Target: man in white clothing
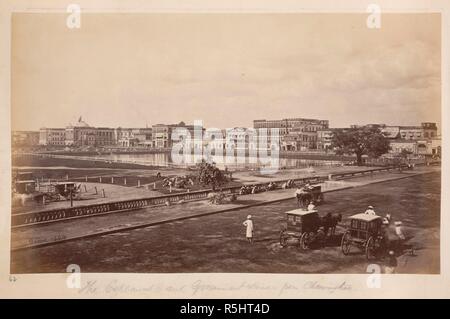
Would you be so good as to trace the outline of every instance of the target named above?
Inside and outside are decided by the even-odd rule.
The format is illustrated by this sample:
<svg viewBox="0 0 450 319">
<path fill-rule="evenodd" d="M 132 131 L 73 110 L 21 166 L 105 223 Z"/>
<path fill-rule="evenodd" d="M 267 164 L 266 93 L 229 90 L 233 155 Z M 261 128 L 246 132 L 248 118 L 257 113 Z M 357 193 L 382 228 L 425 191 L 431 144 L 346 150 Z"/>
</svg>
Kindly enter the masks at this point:
<svg viewBox="0 0 450 319">
<path fill-rule="evenodd" d="M 249 243 L 252 243 L 253 241 L 253 231 L 254 227 L 253 224 L 252 217 L 253 216 L 249 215 L 247 216 L 247 220 L 243 222 L 243 224 L 246 228 L 246 237 Z"/>
<path fill-rule="evenodd" d="M 368 206 L 368 208 L 365 212 L 365 214 L 372 215 L 377 215 L 375 211 L 374 212 L 374 207 L 372 206 Z"/>
</svg>

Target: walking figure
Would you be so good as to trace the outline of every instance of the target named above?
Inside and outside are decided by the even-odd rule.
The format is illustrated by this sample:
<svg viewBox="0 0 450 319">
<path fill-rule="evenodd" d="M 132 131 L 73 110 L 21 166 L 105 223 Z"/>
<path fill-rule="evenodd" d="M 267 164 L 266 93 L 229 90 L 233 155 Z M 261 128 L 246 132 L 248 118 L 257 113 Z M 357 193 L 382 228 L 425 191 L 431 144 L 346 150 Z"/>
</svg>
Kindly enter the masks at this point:
<svg viewBox="0 0 450 319">
<path fill-rule="evenodd" d="M 253 216 L 249 215 L 247 216 L 247 220 L 243 222 L 243 224 L 246 228 L 246 237 L 249 243 L 252 243 L 253 241 L 253 232 L 254 228 L 253 224 L 252 217 Z"/>
<path fill-rule="evenodd" d="M 387 263 L 385 266 L 385 273 L 388 274 L 394 274 L 398 263 L 397 264 L 397 259 L 394 252 L 393 250 L 389 251 L 389 256 L 387 262 Z"/>
</svg>

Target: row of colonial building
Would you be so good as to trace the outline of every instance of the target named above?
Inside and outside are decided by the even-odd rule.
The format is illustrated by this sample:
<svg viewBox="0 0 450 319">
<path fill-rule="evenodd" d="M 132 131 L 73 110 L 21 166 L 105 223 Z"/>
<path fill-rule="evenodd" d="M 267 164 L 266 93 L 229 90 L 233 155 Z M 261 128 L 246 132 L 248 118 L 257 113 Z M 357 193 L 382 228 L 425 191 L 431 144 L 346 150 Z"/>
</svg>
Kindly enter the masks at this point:
<svg viewBox="0 0 450 319">
<path fill-rule="evenodd" d="M 278 128 L 280 136 L 280 148 L 284 151 L 301 151 L 320 150 L 325 151 L 332 150 L 332 139 L 335 132 L 340 131 L 348 130 L 349 128 L 329 128 L 329 124 L 327 120 L 294 118 L 279 120 L 254 120 L 254 128 Z M 350 128 L 356 128 L 360 127 L 375 128 L 379 129 L 384 136 L 389 139 L 392 153 L 400 153 L 405 150 L 414 154 L 421 154 L 438 155 L 441 151 L 441 140 L 438 134 L 438 129 L 436 123 L 424 122 L 417 126 L 392 126 L 384 124 L 352 125 Z"/>
<path fill-rule="evenodd" d="M 76 124 L 61 128 L 41 128 L 39 132 L 25 131 L 19 131 L 13 132 L 13 145 L 19 146 L 34 145 L 39 145 L 61 147 L 81 147 L 85 146 L 102 147 L 140 147 L 161 149 L 172 147 L 174 140 L 172 135 L 177 133 L 176 129 L 182 129 L 188 131 L 194 137 L 202 141 L 193 142 L 198 148 L 207 145 L 216 149 L 221 148 L 225 149 L 225 144 L 231 141 L 235 148 L 270 148 L 271 142 L 275 139 L 282 151 L 332 151 L 332 138 L 335 131 L 346 130 L 350 128 L 330 128 L 328 120 L 300 118 L 292 118 L 277 120 L 253 120 L 253 130 L 260 136 L 265 133 L 267 142 L 263 145 L 249 136 L 249 131 L 245 128 L 236 128 L 218 131 L 219 135 L 224 137 L 206 136 L 204 128 L 193 125 L 187 125 L 183 122 L 176 124 L 156 124 L 151 127 L 139 128 L 117 128 L 95 127 L 89 125 L 80 118 Z M 391 126 L 383 124 L 369 124 L 364 127 L 377 128 L 390 140 L 391 152 L 398 153 L 406 150 L 414 154 L 440 154 L 441 145 L 436 123 L 425 122 L 417 126 Z M 271 129 L 277 129 L 278 135 L 273 137 Z M 359 127 L 354 124 L 351 128 Z"/>
<path fill-rule="evenodd" d="M 116 146 L 123 147 L 169 148 L 172 144 L 172 137 L 171 135 L 175 128 L 184 128 L 191 132 L 195 131 L 193 125 L 187 125 L 183 123 L 166 125 L 162 124 L 153 125 L 152 127 L 138 128 L 122 128 L 92 127 L 80 118 L 77 123 L 73 125 L 69 125 L 64 128 L 41 128 L 39 132 L 29 131 L 17 131 L 13 132 L 12 141 L 15 146 L 27 146 L 36 145 L 62 147 L 82 147 L 86 146 L 99 147 Z"/>
</svg>

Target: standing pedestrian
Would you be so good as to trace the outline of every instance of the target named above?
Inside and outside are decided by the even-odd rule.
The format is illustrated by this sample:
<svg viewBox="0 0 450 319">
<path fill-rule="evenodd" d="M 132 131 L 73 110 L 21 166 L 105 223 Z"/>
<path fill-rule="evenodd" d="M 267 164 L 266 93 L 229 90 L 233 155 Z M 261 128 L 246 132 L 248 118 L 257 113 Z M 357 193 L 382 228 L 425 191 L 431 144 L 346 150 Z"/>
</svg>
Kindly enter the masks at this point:
<svg viewBox="0 0 450 319">
<path fill-rule="evenodd" d="M 403 232 L 402 227 L 402 222 L 400 221 L 396 221 L 395 224 L 395 232 L 397 236 L 398 236 L 400 240 L 404 241 L 406 238 Z"/>
<path fill-rule="evenodd" d="M 311 200 L 311 201 L 307 207 L 307 210 L 309 211 L 313 211 L 317 208 L 316 207 L 313 200 Z"/>
<path fill-rule="evenodd" d="M 253 241 L 253 233 L 254 227 L 251 214 L 250 216 L 249 214 L 247 217 L 247 220 L 243 222 L 243 224 L 246 228 L 246 237 L 249 243 L 252 243 Z"/>
<path fill-rule="evenodd" d="M 389 255 L 388 259 L 387 264 L 385 267 L 385 273 L 388 274 L 394 274 L 397 266 L 398 265 L 396 256 L 395 255 L 394 251 L 390 250 L 392 251 L 389 251 Z"/>
</svg>

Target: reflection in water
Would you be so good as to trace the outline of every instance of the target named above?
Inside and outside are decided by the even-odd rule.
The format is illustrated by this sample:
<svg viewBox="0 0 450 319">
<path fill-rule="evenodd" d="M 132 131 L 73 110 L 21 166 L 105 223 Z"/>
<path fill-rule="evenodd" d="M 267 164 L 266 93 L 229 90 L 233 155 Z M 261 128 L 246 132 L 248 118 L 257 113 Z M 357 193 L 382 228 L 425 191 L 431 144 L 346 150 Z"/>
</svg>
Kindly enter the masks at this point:
<svg viewBox="0 0 450 319">
<path fill-rule="evenodd" d="M 193 155 L 186 156 L 183 163 L 179 164 L 173 162 L 170 153 L 153 153 L 151 154 L 118 154 L 96 155 L 95 158 L 99 159 L 103 159 L 115 162 L 119 162 L 134 163 L 144 165 L 167 167 L 175 167 L 179 166 L 184 167 L 193 166 L 202 159 L 195 159 Z M 215 158 L 216 166 L 222 169 L 226 167 L 230 169 L 243 168 L 253 168 L 265 166 L 269 167 L 275 165 L 275 162 L 270 163 L 270 157 L 266 160 L 261 160 L 258 158 L 246 156 L 248 157 L 220 158 Z M 302 168 L 312 166 L 338 166 L 342 165 L 342 161 L 304 159 L 286 158 L 279 158 L 277 161 L 280 168 Z"/>
</svg>

